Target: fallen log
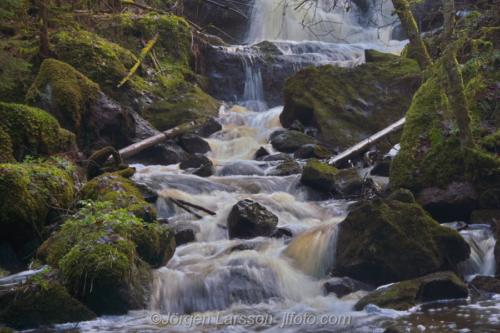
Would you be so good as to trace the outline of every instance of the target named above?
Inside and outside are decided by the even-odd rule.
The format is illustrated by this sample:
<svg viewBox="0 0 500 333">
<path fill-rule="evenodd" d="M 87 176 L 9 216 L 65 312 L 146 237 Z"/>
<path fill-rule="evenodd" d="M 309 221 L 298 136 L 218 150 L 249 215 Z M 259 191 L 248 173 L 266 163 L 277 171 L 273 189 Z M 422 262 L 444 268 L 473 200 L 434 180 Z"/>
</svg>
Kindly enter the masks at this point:
<svg viewBox="0 0 500 333">
<path fill-rule="evenodd" d="M 335 166 L 340 164 L 353 157 L 360 154 L 363 151 L 375 145 L 385 139 L 401 131 L 403 128 L 405 122 L 405 118 L 403 118 L 398 121 L 394 123 L 389 126 L 357 144 L 337 155 L 331 158 L 328 162 L 328 164 Z"/>
<path fill-rule="evenodd" d="M 191 122 L 182 124 L 178 126 L 148 138 L 139 142 L 133 144 L 122 149 L 118 151 L 124 160 L 125 159 L 134 155 L 145 149 L 167 140 L 172 139 L 193 130 L 195 130 L 201 127 L 210 121 L 210 118 L 204 117 L 203 118 L 199 118 Z"/>
<path fill-rule="evenodd" d="M 192 210 L 181 203 L 176 199 L 172 197 L 168 197 L 169 200 L 176 205 L 183 209 L 189 213 L 193 214 L 193 215 L 199 219 L 203 218 L 202 217 L 202 216 L 192 211 Z"/>
<path fill-rule="evenodd" d="M 184 205 L 193 207 L 194 208 L 198 209 L 207 213 L 214 216 L 216 213 L 210 210 L 198 205 L 196 205 L 181 199 L 176 199 L 178 202 Z"/>
<path fill-rule="evenodd" d="M 129 80 L 134 74 L 139 67 L 146 56 L 152 49 L 156 43 L 158 39 L 159 34 L 157 33 L 156 33 L 153 38 L 152 40 L 148 41 L 145 47 L 141 50 L 140 54 L 136 63 L 132 68 L 126 77 L 118 84 L 117 88 L 119 88 Z"/>
</svg>

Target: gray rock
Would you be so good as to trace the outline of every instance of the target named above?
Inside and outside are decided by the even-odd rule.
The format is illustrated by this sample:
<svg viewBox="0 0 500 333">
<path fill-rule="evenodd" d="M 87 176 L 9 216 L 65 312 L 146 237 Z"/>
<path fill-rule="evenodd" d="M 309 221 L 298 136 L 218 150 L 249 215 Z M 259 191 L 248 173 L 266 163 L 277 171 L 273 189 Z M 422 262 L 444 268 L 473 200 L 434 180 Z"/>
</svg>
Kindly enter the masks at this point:
<svg viewBox="0 0 500 333">
<path fill-rule="evenodd" d="M 187 152 L 192 154 L 196 153 L 200 153 L 203 154 L 209 151 L 210 150 L 210 146 L 209 145 L 204 139 L 197 135 L 193 133 L 186 133 L 180 137 L 180 144 Z"/>
<path fill-rule="evenodd" d="M 298 150 L 301 146 L 309 144 L 317 144 L 319 143 L 316 139 L 312 137 L 297 131 L 286 131 L 274 137 L 271 141 L 272 146 L 278 151 L 288 153 L 292 153 Z"/>
</svg>

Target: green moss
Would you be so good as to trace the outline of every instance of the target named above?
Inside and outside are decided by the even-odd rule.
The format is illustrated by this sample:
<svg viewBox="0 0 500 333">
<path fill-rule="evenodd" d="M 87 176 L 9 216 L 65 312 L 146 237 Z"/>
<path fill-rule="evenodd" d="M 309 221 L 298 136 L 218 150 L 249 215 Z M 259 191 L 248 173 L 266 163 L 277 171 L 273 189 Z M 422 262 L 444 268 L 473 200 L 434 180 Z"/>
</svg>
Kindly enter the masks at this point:
<svg viewBox="0 0 500 333">
<path fill-rule="evenodd" d="M 96 318 L 96 315 L 89 310 L 77 300 L 72 298 L 61 284 L 55 281 L 49 281 L 46 290 L 39 285 L 31 285 L 23 286 L 16 290 L 5 293 L 0 296 L 0 321 L 17 329 L 23 329 L 35 328 L 42 325 L 48 325 L 61 324 L 71 322 L 87 321 Z"/>
<path fill-rule="evenodd" d="M 376 50 L 370 49 L 366 49 L 365 52 L 365 60 L 367 63 L 374 62 L 392 62 L 397 61 L 399 57 L 393 54 L 380 52 Z"/>
<path fill-rule="evenodd" d="M 434 272 L 447 266 L 449 260 L 455 263 L 467 259 L 470 253 L 470 248 L 468 244 L 458 232 L 450 228 L 442 226 L 431 218 L 420 206 L 414 203 L 406 203 L 390 199 L 382 200 L 377 198 L 350 212 L 346 219 L 339 226 L 339 236 L 337 247 L 335 274 L 374 283 L 378 285 L 417 277 Z"/>
<path fill-rule="evenodd" d="M 440 272 L 423 277 L 398 283 L 394 285 L 377 290 L 364 297 L 355 305 L 354 309 L 358 311 L 363 310 L 366 305 L 371 304 L 384 308 L 388 308 L 401 311 L 407 310 L 416 305 L 423 302 L 447 299 L 466 298 L 468 294 L 466 285 L 453 272 Z"/>
<path fill-rule="evenodd" d="M 86 184 L 82 190 L 82 198 L 86 200 L 95 200 L 111 202 L 116 209 L 125 208 L 136 216 L 147 222 L 152 222 L 157 220 L 157 213 L 154 207 L 145 201 L 143 196 L 138 189 L 134 186 L 134 182 L 128 179 L 121 177 L 115 173 L 107 173 L 96 178 Z M 122 172 L 127 172 L 127 170 L 123 170 Z"/>
<path fill-rule="evenodd" d="M 35 81 L 27 93 L 26 100 L 27 104 L 38 106 L 47 106 L 49 112 L 56 117 L 62 126 L 78 134 L 82 133 L 82 118 L 88 110 L 91 104 L 97 97 L 100 90 L 99 86 L 77 71 L 71 66 L 65 63 L 52 59 L 48 59 L 43 62 L 38 75 Z"/>
<path fill-rule="evenodd" d="M 321 189 L 325 191 L 332 191 L 335 187 L 335 175 L 338 171 L 338 169 L 323 163 L 316 159 L 310 158 L 307 163 L 303 170 L 301 181 L 302 183 L 311 187 Z"/>
<path fill-rule="evenodd" d="M 299 71 L 293 76 L 285 81 L 284 94 L 284 109 L 279 118 L 284 127 L 290 126 L 294 120 L 298 120 L 305 126 L 314 126 L 320 130 L 319 139 L 334 147 L 338 146 L 346 148 L 356 143 L 393 123 L 404 116 L 410 105 L 411 98 L 420 85 L 419 69 L 417 63 L 412 60 L 398 58 L 393 61 L 368 63 L 352 68 L 345 68 L 329 65 L 316 67 L 312 66 Z"/>
<path fill-rule="evenodd" d="M 39 233 L 46 223 L 46 217 L 52 207 L 66 208 L 72 204 L 76 193 L 74 175 L 75 168 L 70 162 L 60 159 L 51 159 L 42 164 L 0 164 L 0 241 L 20 242 L 29 240 Z"/>
<path fill-rule="evenodd" d="M 0 103 L 0 118 L 3 122 L 0 126 L 0 163 L 6 162 L 21 161 L 27 154 L 45 154 L 47 155 L 74 150 L 75 145 L 75 136 L 68 131 L 61 128 L 56 119 L 46 112 L 42 110 L 23 105 Z"/>
</svg>

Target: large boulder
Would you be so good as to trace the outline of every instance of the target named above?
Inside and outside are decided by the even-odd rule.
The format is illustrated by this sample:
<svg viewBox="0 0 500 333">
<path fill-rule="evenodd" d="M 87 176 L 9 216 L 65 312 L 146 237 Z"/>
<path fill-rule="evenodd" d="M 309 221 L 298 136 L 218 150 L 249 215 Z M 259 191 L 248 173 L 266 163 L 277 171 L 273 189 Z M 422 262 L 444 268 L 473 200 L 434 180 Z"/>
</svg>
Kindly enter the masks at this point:
<svg viewBox="0 0 500 333">
<path fill-rule="evenodd" d="M 379 307 L 392 309 L 400 311 L 407 310 L 423 302 L 452 299 L 467 298 L 468 294 L 467 286 L 453 272 L 448 271 L 431 274 L 423 277 L 402 282 L 385 287 L 380 288 L 364 297 L 357 302 L 354 309 L 358 311 L 363 310 L 367 304 L 373 304 Z"/>
<path fill-rule="evenodd" d="M 92 310 L 98 314 L 125 314 L 129 310 L 145 308 L 149 297 L 151 276 L 150 267 L 164 266 L 173 255 L 176 247 L 174 236 L 174 231 L 170 226 L 153 223 L 145 224 L 141 219 L 131 216 L 125 209 L 115 209 L 113 202 L 90 202 L 63 225 L 60 230 L 53 234 L 38 250 L 37 257 L 54 268 L 59 269 L 68 288 Z"/>
<path fill-rule="evenodd" d="M 339 195 L 360 195 L 363 184 L 363 179 L 356 168 L 339 170 L 334 167 L 323 163 L 313 158 L 310 158 L 303 170 L 301 181 L 302 183 L 315 189 Z"/>
<path fill-rule="evenodd" d="M 198 168 L 204 165 L 213 163 L 209 160 L 209 158 L 204 155 L 200 153 L 195 153 L 191 155 L 187 158 L 187 159 L 180 163 L 179 168 L 185 170 L 185 169 L 194 168 Z"/>
<path fill-rule="evenodd" d="M 349 294 L 360 290 L 369 291 L 373 291 L 373 287 L 365 283 L 358 281 L 352 279 L 348 277 L 344 277 L 338 280 L 326 282 L 323 286 L 324 289 L 327 294 L 333 293 L 339 298 Z"/>
<path fill-rule="evenodd" d="M 243 239 L 247 239 L 262 236 L 270 236 L 278 223 L 278 217 L 269 211 L 262 205 L 246 198 L 245 200 L 239 201 L 232 209 L 227 219 L 227 223 L 229 236 L 230 239 L 238 238 Z"/>
<path fill-rule="evenodd" d="M 189 153 L 194 154 L 196 153 L 203 154 L 209 151 L 210 151 L 210 147 L 207 141 L 204 140 L 204 139 L 197 135 L 193 133 L 186 133 L 180 137 L 180 145 Z"/>
<path fill-rule="evenodd" d="M 411 104 L 412 97 L 420 83 L 419 67 L 415 61 L 406 59 L 398 58 L 383 62 L 371 62 L 352 68 L 347 68 L 330 65 L 304 68 L 285 81 L 284 93 L 284 108 L 280 118 L 282 125 L 288 128 L 295 120 L 299 120 L 304 126 L 311 126 L 320 130 L 318 139 L 333 147 L 348 148 L 393 123 L 403 117 Z"/>
<path fill-rule="evenodd" d="M 470 246 L 456 230 L 442 226 L 431 218 L 418 204 L 398 201 L 398 195 L 385 199 L 376 198 L 351 211 L 343 222 L 339 224 L 335 266 L 332 271 L 333 276 L 348 276 L 358 280 L 376 285 L 380 285 L 414 278 L 445 269 L 451 269 L 456 263 L 466 260 L 470 254 Z"/>
<path fill-rule="evenodd" d="M 0 294 L 0 321 L 5 324 L 17 329 L 22 330 L 37 328 L 39 326 L 48 326 L 58 324 L 72 323 L 91 320 L 96 318 L 96 315 L 77 300 L 71 297 L 64 287 L 58 281 L 44 281 L 44 285 L 35 283 L 23 285 L 13 290 Z"/>
<path fill-rule="evenodd" d="M 23 160 L 25 156 L 34 154 L 45 155 L 49 155 L 62 152 L 67 152 L 76 150 L 76 142 L 74 134 L 66 130 L 61 128 L 56 119 L 45 111 L 23 105 L 0 103 L 0 145 L 0 163 L 14 162 Z"/>
<path fill-rule="evenodd" d="M 80 185 L 75 166 L 68 160 L 55 158 L 47 160 L 43 163 L 17 164 L 0 164 L 0 243 L 9 242 L 16 252 L 22 245 L 32 239 L 37 237 L 44 226 L 51 223 L 49 216 L 52 210 L 65 209 L 71 206 L 74 202 L 77 191 Z"/>
<path fill-rule="evenodd" d="M 302 146 L 310 144 L 318 144 L 318 141 L 314 138 L 310 136 L 297 131 L 291 130 L 280 133 L 271 139 L 271 143 L 273 147 L 278 151 L 286 153 L 292 153 L 298 150 Z"/>
</svg>

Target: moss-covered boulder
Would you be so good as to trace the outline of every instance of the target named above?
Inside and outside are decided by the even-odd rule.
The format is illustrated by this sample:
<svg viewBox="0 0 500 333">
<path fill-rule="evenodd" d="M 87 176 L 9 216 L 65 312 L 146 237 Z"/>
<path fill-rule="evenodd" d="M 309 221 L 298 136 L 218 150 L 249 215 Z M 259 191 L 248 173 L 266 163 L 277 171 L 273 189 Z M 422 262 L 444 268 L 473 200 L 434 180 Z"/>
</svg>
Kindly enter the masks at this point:
<svg viewBox="0 0 500 333">
<path fill-rule="evenodd" d="M 37 255 L 39 259 L 60 270 L 64 282 L 90 309 L 99 314 L 122 314 L 132 309 L 144 308 L 149 297 L 151 276 L 150 267 L 158 267 L 166 264 L 173 255 L 175 250 L 174 230 L 170 227 L 151 223 L 145 223 L 140 219 L 132 216 L 124 209 L 115 209 L 112 202 L 88 202 L 85 207 L 63 224 L 60 230 L 52 235 L 39 249 Z"/>
<path fill-rule="evenodd" d="M 298 150 L 294 152 L 294 157 L 297 158 L 305 159 L 313 157 L 313 158 L 322 159 L 326 159 L 331 158 L 333 154 L 330 150 L 325 147 L 320 145 L 308 144 L 307 145 L 301 146 Z"/>
<path fill-rule="evenodd" d="M 320 130 L 318 139 L 334 147 L 347 148 L 393 123 L 404 116 L 410 105 L 412 97 L 420 84 L 420 78 L 418 66 L 415 61 L 406 59 L 397 58 L 390 61 L 367 63 L 354 68 L 345 68 L 329 65 L 315 67 L 311 66 L 301 70 L 285 81 L 284 93 L 284 108 L 280 118 L 283 127 L 289 127 L 295 120 L 299 120 L 304 126 L 311 126 Z"/>
<path fill-rule="evenodd" d="M 475 290 L 479 290 L 481 292 L 491 294 L 500 294 L 500 280 L 498 276 L 494 277 L 490 276 L 482 276 L 478 275 L 471 281 L 471 285 L 473 285 L 475 289 Z"/>
<path fill-rule="evenodd" d="M 48 59 L 43 62 L 38 75 L 35 81 L 29 90 L 26 97 L 26 102 L 31 105 L 41 108 L 53 115 L 59 122 L 61 126 L 78 134 L 82 134 L 82 121 L 85 115 L 89 110 L 91 105 L 98 96 L 100 89 L 99 85 L 93 82 L 69 65 L 60 61 L 52 59 Z"/>
<path fill-rule="evenodd" d="M 302 183 L 315 189 L 339 195 L 360 195 L 363 184 L 363 179 L 359 173 L 358 169 L 354 168 L 339 170 L 336 168 L 327 164 L 323 163 L 316 159 L 310 158 L 303 170 L 302 176 L 300 180 Z"/>
<path fill-rule="evenodd" d="M 299 163 L 292 161 L 294 162 L 285 162 L 279 165 L 272 171 L 268 174 L 275 176 L 287 176 L 296 174 L 300 174 L 302 171 L 302 169 Z"/>
<path fill-rule="evenodd" d="M 114 173 L 107 173 L 95 178 L 84 186 L 82 190 L 82 199 L 87 200 L 110 201 L 116 209 L 126 209 L 137 217 L 147 222 L 154 222 L 157 218 L 157 213 L 154 207 L 149 203 L 145 201 L 143 196 L 133 181 L 120 176 L 120 172 L 126 172 L 129 170 L 124 170 Z"/>
<path fill-rule="evenodd" d="M 365 49 L 364 53 L 365 57 L 365 61 L 366 63 L 377 62 L 392 62 L 397 61 L 399 57 L 393 54 L 380 52 L 376 50 L 370 49 Z"/>
<path fill-rule="evenodd" d="M 79 185 L 75 167 L 71 162 L 57 158 L 47 160 L 43 163 L 17 164 L 0 164 L 0 243 L 9 242 L 17 250 L 23 243 L 33 238 L 37 237 L 45 225 L 52 222 L 46 218 L 52 209 L 67 208 L 73 203 Z"/>
<path fill-rule="evenodd" d="M 64 287 L 58 281 L 48 281 L 43 285 L 34 283 L 21 286 L 15 290 L 0 294 L 0 321 L 10 326 L 20 330 L 31 329 L 40 326 L 46 326 L 71 322 L 75 323 L 95 319 L 96 315 L 77 300 L 71 297 Z"/>
<path fill-rule="evenodd" d="M 288 130 L 290 131 L 285 131 L 273 136 L 271 140 L 272 147 L 279 151 L 287 153 L 292 153 L 298 150 L 302 146 L 310 144 L 318 144 L 318 141 L 314 138 L 310 136 L 294 130 Z"/>
<path fill-rule="evenodd" d="M 363 310 L 367 304 L 373 304 L 379 307 L 392 309 L 401 311 L 410 309 L 410 308 L 423 302 L 427 302 L 441 300 L 467 298 L 468 294 L 467 286 L 453 272 L 447 271 L 431 274 L 423 277 L 402 282 L 378 289 L 364 297 L 356 303 L 354 309 L 358 311 Z"/>
<path fill-rule="evenodd" d="M 48 155 L 63 152 L 68 152 L 76 150 L 75 137 L 72 133 L 60 127 L 57 120 L 45 111 L 23 105 L 15 104 L 0 103 L 0 163 L 22 161 L 25 156 L 35 154 Z"/>
<path fill-rule="evenodd" d="M 396 197 L 385 199 L 376 198 L 371 202 L 367 202 L 350 212 L 345 220 L 339 224 L 335 266 L 332 272 L 335 276 L 347 276 L 364 282 L 380 285 L 423 276 L 440 270 L 453 268 L 454 264 L 467 259 L 470 254 L 470 246 L 456 230 L 442 226 L 431 218 L 418 204 L 398 201 Z"/>
</svg>

